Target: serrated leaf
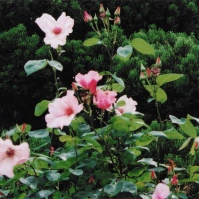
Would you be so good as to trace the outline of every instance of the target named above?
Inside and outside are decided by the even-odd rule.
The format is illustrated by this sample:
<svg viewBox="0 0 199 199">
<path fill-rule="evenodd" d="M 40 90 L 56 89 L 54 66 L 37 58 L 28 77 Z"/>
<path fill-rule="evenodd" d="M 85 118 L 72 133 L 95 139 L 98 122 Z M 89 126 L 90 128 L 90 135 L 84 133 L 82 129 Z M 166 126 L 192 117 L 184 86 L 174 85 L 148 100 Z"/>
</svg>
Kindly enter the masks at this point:
<svg viewBox="0 0 199 199">
<path fill-rule="evenodd" d="M 42 100 L 41 102 L 36 105 L 34 113 L 35 116 L 39 116 L 43 114 L 48 108 L 48 105 L 50 102 L 46 100 Z"/>
<path fill-rule="evenodd" d="M 156 79 L 156 83 L 160 86 L 161 86 L 166 83 L 174 81 L 184 76 L 183 74 L 177 74 L 171 73 L 173 74 L 165 74 L 159 75 Z"/>
<path fill-rule="evenodd" d="M 83 45 L 88 47 L 91 46 L 98 44 L 100 44 L 100 40 L 97 38 L 90 38 L 86 40 L 83 42 Z"/>
<path fill-rule="evenodd" d="M 143 54 L 151 55 L 155 55 L 155 51 L 153 47 L 144 40 L 140 38 L 137 38 L 133 39 L 130 43 L 130 45 L 134 48 L 139 52 Z"/>
<path fill-rule="evenodd" d="M 57 70 L 62 71 L 63 69 L 63 68 L 62 64 L 58 62 L 53 60 L 52 61 L 48 61 L 47 59 L 47 61 L 49 65 Z"/>
<path fill-rule="evenodd" d="M 25 71 L 26 71 L 27 75 L 29 75 L 37 71 L 42 69 L 47 66 L 47 60 L 45 59 L 43 60 L 31 60 L 26 63 L 24 67 Z"/>
</svg>

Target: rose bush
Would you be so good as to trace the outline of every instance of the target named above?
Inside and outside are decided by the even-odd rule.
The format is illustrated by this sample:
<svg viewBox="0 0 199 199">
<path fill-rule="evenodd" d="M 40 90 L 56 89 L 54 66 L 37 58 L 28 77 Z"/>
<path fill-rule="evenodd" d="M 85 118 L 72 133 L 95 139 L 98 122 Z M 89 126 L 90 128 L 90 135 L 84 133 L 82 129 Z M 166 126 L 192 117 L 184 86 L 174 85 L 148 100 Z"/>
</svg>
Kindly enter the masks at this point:
<svg viewBox="0 0 199 199">
<path fill-rule="evenodd" d="M 145 199 L 187 198 L 186 193 L 183 189 L 183 183 L 198 181 L 198 172 L 199 166 L 193 164 L 188 168 L 178 168 L 174 161 L 169 159 L 168 163 L 160 161 L 161 152 L 160 145 L 166 139 L 174 140 L 187 138 L 180 148 L 181 151 L 193 141 L 190 154 L 194 156 L 198 146 L 198 138 L 196 129 L 191 120 L 199 122 L 199 119 L 189 115 L 185 118 L 179 119 L 174 116 L 170 115 L 170 120 L 181 128 L 180 132 L 173 128 L 164 130 L 159 109 L 160 104 L 164 104 L 167 99 L 167 95 L 162 86 L 167 83 L 172 82 L 184 76 L 180 74 L 161 74 L 161 59 L 157 58 L 155 64 L 146 69 L 141 63 L 140 74 L 140 80 L 150 96 L 147 103 L 154 103 L 157 112 L 160 131 L 151 130 L 143 119 L 143 114 L 137 111 L 136 106 L 139 102 L 134 101 L 130 96 L 125 95 L 125 85 L 123 80 L 114 73 L 113 59 L 120 61 L 128 61 L 133 53 L 132 47 L 143 54 L 156 57 L 154 48 L 141 38 L 135 38 L 123 47 L 117 45 L 117 36 L 118 26 L 121 22 L 120 17 L 121 8 L 117 7 L 112 20 L 109 10 L 105 10 L 102 4 L 100 4 L 99 16 L 104 27 L 99 29 L 97 16 L 93 17 L 85 11 L 84 16 L 84 21 L 89 24 L 97 35 L 84 41 L 84 46 L 103 45 L 110 59 L 110 71 L 99 72 L 91 70 L 86 74 L 77 73 L 72 84 L 72 88 L 58 87 L 56 70 L 62 71 L 63 66 L 53 59 L 51 50 L 55 51 L 60 56 L 61 46 L 65 44 L 67 35 L 72 32 L 74 21 L 63 13 L 57 21 L 50 15 L 44 14 L 35 21 L 46 34 L 45 43 L 54 49 L 49 48 L 52 60 L 30 60 L 23 66 L 28 76 L 48 66 L 52 67 L 56 89 L 55 98 L 51 100 L 43 100 L 35 106 L 35 115 L 40 116 L 48 111 L 45 117 L 47 128 L 34 131 L 31 131 L 31 125 L 23 124 L 7 132 L 2 136 L 5 140 L 0 139 L 0 175 L 1 173 L 0 183 L 3 187 L 0 191 L 1 196 L 19 198 L 51 198 L 55 199 L 68 198 L 103 198 L 120 197 L 122 193 L 126 194 L 131 197 L 137 197 Z M 27 143 L 34 140 L 38 141 L 40 146 L 31 148 L 31 153 Z M 156 149 L 156 154 L 150 154 L 150 143 L 155 143 Z M 180 171 L 186 171 L 189 176 L 184 179 L 180 179 Z M 14 147 L 11 140 L 17 143 L 26 142 Z M 60 140 L 59 144 L 55 146 L 54 140 Z M 160 177 L 163 172 L 167 173 L 165 178 Z"/>
</svg>

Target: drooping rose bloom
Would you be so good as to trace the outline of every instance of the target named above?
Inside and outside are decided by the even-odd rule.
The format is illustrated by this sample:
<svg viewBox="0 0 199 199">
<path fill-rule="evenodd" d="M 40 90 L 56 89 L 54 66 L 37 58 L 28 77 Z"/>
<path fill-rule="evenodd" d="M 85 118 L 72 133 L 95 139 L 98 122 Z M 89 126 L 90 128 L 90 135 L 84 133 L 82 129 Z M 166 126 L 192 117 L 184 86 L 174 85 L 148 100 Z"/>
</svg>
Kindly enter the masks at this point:
<svg viewBox="0 0 199 199">
<path fill-rule="evenodd" d="M 77 99 L 74 95 L 74 91 L 70 90 L 68 90 L 67 93 L 67 95 L 61 98 L 59 98 L 55 99 L 55 101 L 49 104 L 48 108 L 49 112 L 50 113 L 46 115 L 45 119 L 49 128 L 63 128 L 63 126 L 69 126 L 71 122 L 74 118 L 76 114 L 80 112 L 83 108 L 83 106 L 82 104 L 78 104 L 78 100 Z"/>
<path fill-rule="evenodd" d="M 111 106 L 116 100 L 116 98 L 115 98 L 117 94 L 115 91 L 105 91 L 98 89 L 97 88 L 96 94 L 93 99 L 93 102 L 96 106 L 97 104 L 97 107 L 103 110 L 109 109 Z"/>
<path fill-rule="evenodd" d="M 19 145 L 13 145 L 12 141 L 10 139 L 2 140 L 0 137 L 0 173 L 1 175 L 5 175 L 10 178 L 14 177 L 14 173 L 13 170 L 15 165 L 20 164 L 21 164 L 27 161 L 30 155 L 30 151 L 28 143 L 23 143 Z"/>
<path fill-rule="evenodd" d="M 98 81 L 102 79 L 102 75 L 101 77 L 98 72 L 94 71 L 89 71 L 87 74 L 83 75 L 79 73 L 75 76 L 75 78 L 76 82 L 80 84 L 80 86 L 81 86 L 85 89 L 91 90 L 89 91 L 93 94 L 97 93 L 96 92 L 96 86 L 98 82 Z"/>
<path fill-rule="evenodd" d="M 74 23 L 74 19 L 70 18 L 68 15 L 67 17 L 65 12 L 63 12 L 59 18 L 58 17 L 57 21 L 50 15 L 45 13 L 39 18 L 37 18 L 35 22 L 36 22 L 43 32 L 45 32 L 46 36 L 44 39 L 45 44 L 50 45 L 51 45 L 52 48 L 58 48 L 58 45 L 64 45 L 66 42 L 66 38 L 71 32 L 72 34 Z"/>
<path fill-rule="evenodd" d="M 135 113 L 136 109 L 137 102 L 135 101 L 131 98 L 129 98 L 125 95 L 124 95 L 118 99 L 117 102 L 117 103 L 121 101 L 124 101 L 125 103 L 125 105 L 124 106 L 116 107 L 115 112 L 117 115 L 122 115 L 124 113 L 128 113 L 126 112 L 131 113 Z"/>
<path fill-rule="evenodd" d="M 156 187 L 152 196 L 152 199 L 165 199 L 169 196 L 170 192 L 170 190 L 168 186 L 162 183 L 159 183 Z"/>
</svg>

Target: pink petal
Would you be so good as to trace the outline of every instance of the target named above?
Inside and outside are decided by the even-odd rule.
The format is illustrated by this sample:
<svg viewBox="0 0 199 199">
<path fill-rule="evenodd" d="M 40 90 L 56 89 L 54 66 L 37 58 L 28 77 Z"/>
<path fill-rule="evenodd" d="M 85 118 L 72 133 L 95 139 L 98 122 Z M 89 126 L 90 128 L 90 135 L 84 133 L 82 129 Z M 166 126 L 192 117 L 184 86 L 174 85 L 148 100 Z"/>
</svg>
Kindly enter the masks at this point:
<svg viewBox="0 0 199 199">
<path fill-rule="evenodd" d="M 28 143 L 23 143 L 17 146 L 15 146 L 15 157 L 19 158 L 18 159 L 17 165 L 18 164 L 20 164 L 25 162 L 29 159 L 30 155 L 30 149 Z"/>
<path fill-rule="evenodd" d="M 14 173 L 13 171 L 14 167 L 17 163 L 17 158 L 15 157 L 11 158 L 6 158 L 2 161 L 0 163 L 0 174 L 5 175 L 10 178 L 14 177 Z"/>
</svg>

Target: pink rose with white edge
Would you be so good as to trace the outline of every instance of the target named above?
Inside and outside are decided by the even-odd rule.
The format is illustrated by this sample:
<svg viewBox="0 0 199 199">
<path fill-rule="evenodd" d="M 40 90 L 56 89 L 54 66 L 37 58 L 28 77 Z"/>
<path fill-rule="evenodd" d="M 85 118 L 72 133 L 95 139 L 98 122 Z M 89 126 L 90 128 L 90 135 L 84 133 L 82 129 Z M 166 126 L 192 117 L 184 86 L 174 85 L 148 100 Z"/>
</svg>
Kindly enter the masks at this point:
<svg viewBox="0 0 199 199">
<path fill-rule="evenodd" d="M 118 99 L 116 104 L 114 105 L 116 106 L 115 113 L 118 115 L 122 115 L 124 113 L 135 113 L 136 109 L 137 102 L 135 101 L 131 98 L 129 98 L 125 95 L 124 95 Z M 117 107 L 117 104 L 120 102 L 123 101 L 126 103 L 122 106 Z"/>
<path fill-rule="evenodd" d="M 52 46 L 50 47 L 57 49 L 58 47 L 58 45 L 65 45 L 66 41 L 66 37 L 71 33 L 73 32 L 74 21 L 75 20 L 68 16 L 67 17 L 65 12 L 63 12 L 59 18 L 58 17 L 57 21 L 50 15 L 45 13 L 39 18 L 37 18 L 35 22 L 37 23 L 40 28 L 46 35 L 46 36 L 44 39 L 45 44 L 50 45 Z"/>
</svg>

